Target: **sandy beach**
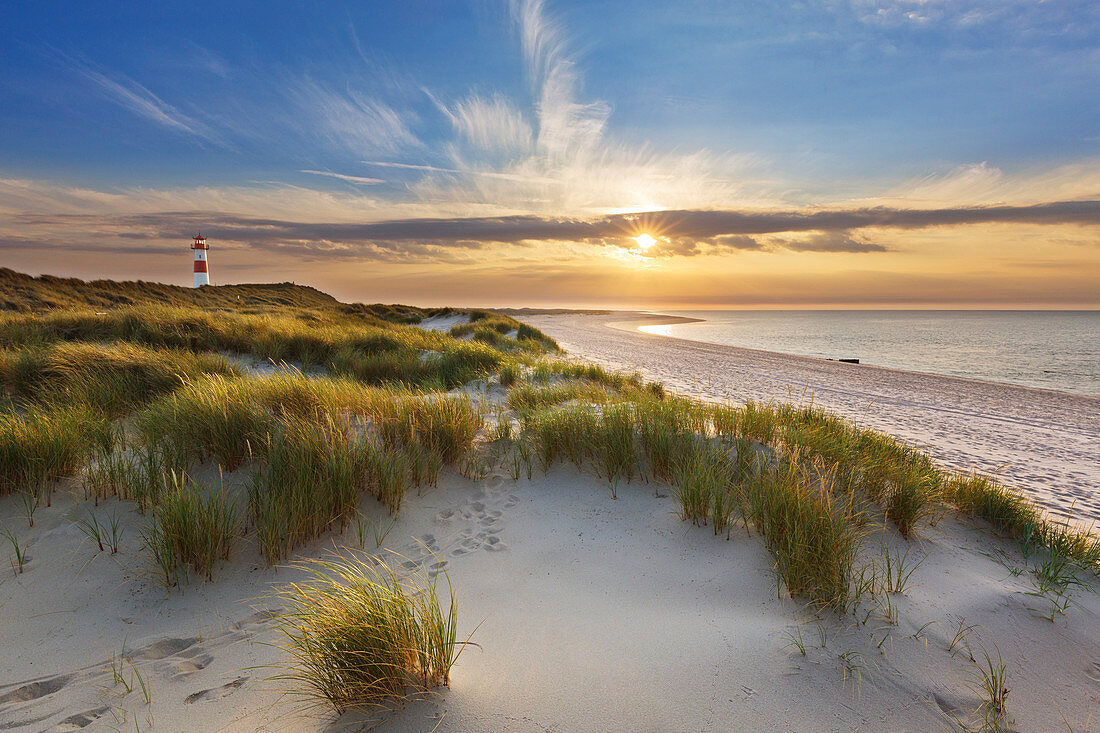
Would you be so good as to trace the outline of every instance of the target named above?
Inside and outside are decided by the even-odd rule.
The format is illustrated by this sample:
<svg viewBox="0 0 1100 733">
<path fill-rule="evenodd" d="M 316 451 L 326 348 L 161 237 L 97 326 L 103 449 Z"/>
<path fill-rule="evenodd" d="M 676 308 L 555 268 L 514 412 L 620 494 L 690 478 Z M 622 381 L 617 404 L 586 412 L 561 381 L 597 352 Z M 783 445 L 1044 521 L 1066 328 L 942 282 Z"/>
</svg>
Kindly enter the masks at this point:
<svg viewBox="0 0 1100 733">
<path fill-rule="evenodd" d="M 672 390 L 713 401 L 774 401 L 809 402 L 863 425 L 894 435 L 924 448 L 945 467 L 996 473 L 1008 484 L 1027 493 L 1053 513 L 1091 523 L 1100 519 L 1100 398 L 1001 384 L 717 345 L 639 332 L 637 326 L 677 322 L 676 317 L 624 313 L 606 316 L 584 315 L 526 316 L 522 319 L 551 335 L 572 355 L 664 382 Z"/>
<path fill-rule="evenodd" d="M 378 718 L 299 711 L 275 676 L 286 659 L 270 617 L 281 608 L 265 595 L 302 575 L 289 567 L 267 568 L 253 546 L 246 546 L 208 582 L 165 591 L 139 549 L 145 520 L 128 502 L 106 501 L 92 509 L 74 479 L 62 487 L 29 530 L 13 495 L 0 498 L 0 520 L 28 543 L 26 570 L 0 581 L 0 637 L 5 641 L 0 680 L 0 720 L 5 730 L 335 731 L 367 729 L 390 731 L 927 731 L 949 726 L 946 710 L 964 717 L 981 705 L 977 665 L 1004 658 L 1014 731 L 1081 730 L 1100 715 L 1100 599 L 1092 576 L 1073 592 L 1067 613 L 1050 617 L 1050 599 L 1037 597 L 1017 546 L 948 513 L 907 543 L 892 529 L 878 529 L 867 546 L 911 547 L 908 568 L 915 568 L 906 589 L 847 615 L 817 610 L 777 589 L 772 560 L 760 536 L 737 526 L 729 539 L 683 521 L 667 487 L 635 480 L 612 495 L 605 480 L 561 466 L 514 480 L 502 466 L 478 482 L 447 469 L 437 486 L 410 495 L 380 548 L 368 539 L 366 551 L 394 557 L 436 575 L 445 568 L 459 602 L 459 638 L 473 637 L 439 694 Z M 929 446 L 939 459 L 964 467 L 1010 461 L 1002 473 L 1041 498 L 1075 490 L 1083 497 L 1096 477 L 1097 401 L 1068 395 L 728 349 L 639 334 L 602 316 L 526 316 L 574 354 L 662 379 L 671 389 L 712 399 L 782 399 L 811 390 L 820 405 Z M 121 518 L 124 535 L 119 554 L 99 553 L 74 523 L 89 512 Z M 360 552 L 353 528 L 300 548 L 299 558 Z M 384 508 L 366 496 L 360 510 L 382 526 L 389 522 Z M 248 478 L 244 469 L 226 476 L 227 485 L 240 485 Z M 499 402 L 504 390 L 494 384 L 482 396 Z M 120 684 L 111 669 L 128 658 Z"/>
</svg>

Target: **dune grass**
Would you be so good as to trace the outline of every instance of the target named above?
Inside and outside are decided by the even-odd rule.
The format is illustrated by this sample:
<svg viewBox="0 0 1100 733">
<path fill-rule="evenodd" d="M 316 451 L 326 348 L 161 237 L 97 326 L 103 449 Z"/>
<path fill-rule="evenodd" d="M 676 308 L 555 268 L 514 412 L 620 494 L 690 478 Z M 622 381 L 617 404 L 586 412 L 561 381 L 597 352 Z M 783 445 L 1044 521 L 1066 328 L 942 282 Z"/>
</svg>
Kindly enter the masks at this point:
<svg viewBox="0 0 1100 733">
<path fill-rule="evenodd" d="M 942 485 L 942 498 L 963 513 L 986 521 L 998 531 L 1018 541 L 1026 558 L 1041 548 L 1055 560 L 1064 558 L 1079 566 L 1100 574 L 1100 538 L 1093 532 L 1091 527 L 1077 526 L 1068 521 L 1061 521 L 1045 516 L 1043 512 L 1024 496 L 1004 486 L 994 477 L 973 472 L 965 473 L 958 472 L 948 476 Z"/>
<path fill-rule="evenodd" d="M 681 510 L 681 518 L 699 526 L 706 525 L 709 518 L 714 520 L 717 533 L 728 525 L 730 512 L 733 506 L 739 502 L 732 499 L 740 491 L 733 483 L 733 467 L 726 452 L 721 448 L 701 438 L 685 441 L 684 446 L 672 462 L 671 479 Z"/>
<path fill-rule="evenodd" d="M 261 552 L 271 563 L 286 557 L 289 551 L 337 526 L 341 529 L 357 515 L 366 461 L 365 443 L 357 440 L 348 424 L 330 419 L 320 422 L 285 416 L 268 436 L 264 448 L 266 460 L 254 473 L 248 495 L 248 502 L 255 524 Z"/>
<path fill-rule="evenodd" d="M 484 427 L 485 410 L 466 396 L 441 392 L 497 373 L 515 417 L 500 415 L 490 435 L 493 453 L 511 446 L 515 477 L 535 462 L 544 470 L 563 460 L 608 481 L 613 498 L 622 484 L 641 476 L 674 490 L 683 519 L 727 533 L 737 516 L 763 534 L 787 589 L 825 605 L 842 605 L 852 592 L 850 559 L 874 502 L 904 537 L 912 537 L 945 502 L 1019 540 L 1026 556 L 1041 549 L 1054 565 L 1064 558 L 1095 571 L 1100 563 L 1100 541 L 1088 530 L 1049 520 L 1030 503 L 987 476 L 946 475 L 916 448 L 808 405 L 761 403 L 710 405 L 671 395 L 641 377 L 559 358 L 553 340 L 507 316 L 478 310 L 448 334 L 409 327 L 427 315 L 445 313 L 402 306 L 344 305 L 313 291 L 281 286 L 238 292 L 249 304 L 231 308 L 228 292 L 210 293 L 224 311 L 182 307 L 192 295 L 134 286 L 139 296 L 99 312 L 74 309 L 0 315 L 0 494 L 20 490 L 36 508 L 58 479 L 84 468 L 85 496 L 97 502 L 110 497 L 136 501 L 157 527 L 185 516 L 197 523 L 212 510 L 198 499 L 219 492 L 180 487 L 178 476 L 198 462 L 212 460 L 226 471 L 252 464 L 247 512 L 265 558 L 274 563 L 308 541 L 353 521 L 361 495 L 367 492 L 396 514 L 409 490 L 435 483 L 444 466 L 454 465 L 473 478 L 489 472 L 488 454 L 473 448 Z M 241 354 L 317 367 L 322 376 L 295 374 L 247 379 L 218 352 Z M 181 549 L 166 575 L 209 572 L 209 560 L 185 560 Z M 86 290 L 97 298 L 116 291 L 97 285 Z M 128 443 L 121 442 L 117 418 L 126 418 Z"/>
<path fill-rule="evenodd" d="M 926 454 L 885 434 L 861 428 L 835 415 L 819 410 L 812 405 L 762 404 L 749 401 L 743 406 L 724 405 L 712 408 L 710 415 L 715 434 L 726 439 L 747 438 L 799 456 L 833 475 L 834 482 L 859 490 L 882 507 L 886 516 L 904 536 L 909 537 L 921 522 L 929 517 L 937 505 L 943 476 Z"/>
<path fill-rule="evenodd" d="M 814 475 L 795 463 L 785 463 L 775 467 L 764 467 L 754 472 L 745 485 L 747 508 L 753 523 L 762 534 L 777 563 L 777 574 L 792 596 L 806 596 L 817 604 L 844 610 L 853 596 L 854 564 L 864 535 L 859 509 L 851 495 L 836 491 L 830 476 Z"/>
<path fill-rule="evenodd" d="M 968 474 L 958 473 L 951 475 L 943 487 L 943 498 L 964 513 L 972 515 L 987 521 L 1000 531 L 1020 537 L 1027 535 L 1040 524 L 1040 511 L 1022 495 L 1014 492 L 1003 486 L 994 477 L 972 472 Z"/>
<path fill-rule="evenodd" d="M 449 334 L 454 337 L 461 338 L 467 336 L 505 350 L 519 350 L 531 352 L 559 352 L 560 348 L 555 341 L 541 332 L 508 316 L 483 310 L 471 310 L 469 314 L 469 322 L 462 324 L 457 324 L 450 329 Z"/>
<path fill-rule="evenodd" d="M 144 305 L 101 312 L 53 311 L 38 317 L 26 314 L 0 315 L 0 347 L 52 344 L 61 341 L 123 342 L 157 349 L 170 348 L 201 352 L 234 352 L 277 361 L 291 361 L 376 384 L 392 383 L 448 389 L 488 375 L 500 366 L 511 347 L 468 341 L 445 334 L 373 318 L 352 317 L 338 312 L 288 310 L 279 315 L 226 311 L 218 313 L 176 307 Z M 540 353 L 557 350 L 551 341 L 544 341 L 532 336 L 520 342 L 525 352 Z M 511 319 L 507 319 L 515 330 L 531 329 Z"/>
<path fill-rule="evenodd" d="M 110 498 L 135 501 L 140 513 L 145 513 L 155 506 L 173 485 L 173 475 L 184 473 L 188 462 L 175 455 L 162 443 L 146 446 L 131 446 L 121 443 L 112 450 L 97 452 L 89 461 L 83 475 L 84 495 L 98 505 L 100 501 Z"/>
<path fill-rule="evenodd" d="M 578 380 L 571 380 L 553 384 L 546 385 L 524 384 L 510 390 L 505 403 L 512 409 L 528 411 L 574 401 L 581 401 L 591 404 L 600 404 L 616 399 L 619 394 L 601 384 Z"/>
<path fill-rule="evenodd" d="M 102 415 L 84 405 L 69 405 L 53 403 L 30 410 L 23 414 L 16 412 L 0 412 L 0 495 L 24 489 L 44 493 L 44 504 L 49 505 L 53 482 L 62 477 L 74 474 L 96 448 L 109 447 L 115 438 L 109 421 Z"/>
<path fill-rule="evenodd" d="M 470 450 L 475 436 L 484 425 L 484 411 L 467 398 L 436 394 L 424 396 L 401 396 L 377 403 L 371 416 L 374 420 L 379 434 L 388 445 L 402 448 L 414 453 L 421 449 L 436 453 L 444 462 L 455 463 Z"/>
<path fill-rule="evenodd" d="M 239 534 L 238 512 L 236 506 L 230 502 L 223 489 L 194 484 L 185 475 L 175 475 L 172 479 L 170 488 L 160 497 L 153 511 L 150 525 L 142 536 L 145 547 L 152 557 L 156 568 L 164 584 L 169 587 L 181 583 L 188 570 L 208 580 L 213 580 L 213 571 L 218 562 L 229 559 Z"/>
<path fill-rule="evenodd" d="M 758 456 L 754 437 L 737 437 L 745 424 L 743 411 L 734 416 L 724 407 L 716 421 L 705 405 L 675 398 L 658 399 L 641 396 L 637 400 L 599 405 L 576 403 L 522 411 L 520 445 L 537 457 L 544 472 L 557 462 L 569 462 L 581 469 L 590 469 L 613 484 L 613 497 L 617 482 L 648 470 L 655 479 L 672 484 L 683 519 L 702 526 L 712 522 L 716 534 L 728 533 L 735 516 L 757 527 L 776 560 L 777 577 L 793 596 L 805 597 L 819 605 L 845 609 L 857 593 L 854 563 L 863 541 L 866 518 L 860 501 L 850 487 L 838 486 L 833 473 L 816 470 L 796 452 L 786 452 L 776 466 Z M 750 434 L 760 435 L 758 411 L 750 408 Z"/>
<path fill-rule="evenodd" d="M 254 391 L 247 382 L 216 377 L 198 382 L 192 382 L 135 415 L 134 425 L 148 445 L 163 444 L 185 459 L 199 461 L 214 457 L 225 470 L 233 470 L 247 459 L 263 434 L 267 416 L 262 403 L 252 398 Z"/>
<path fill-rule="evenodd" d="M 295 691 L 309 702 L 330 706 L 338 715 L 350 709 L 367 709 L 400 703 L 413 692 L 423 692 L 448 683 L 450 670 L 465 645 L 457 641 L 457 602 L 448 578 L 448 596 L 441 602 L 436 580 L 420 574 L 402 578 L 390 564 L 375 558 L 365 559 L 317 560 L 300 566 L 308 580 L 282 587 L 275 596 L 286 609 L 279 619 L 285 649 L 294 662 L 282 679 L 295 684 Z"/>
<path fill-rule="evenodd" d="M 180 386 L 182 382 L 210 375 L 236 376 L 239 372 L 222 356 L 194 353 L 174 348 L 153 348 L 127 343 L 61 342 L 0 352 L 0 381 L 16 399 L 38 403 L 86 404 L 113 417 L 124 415 L 141 405 Z"/>
</svg>

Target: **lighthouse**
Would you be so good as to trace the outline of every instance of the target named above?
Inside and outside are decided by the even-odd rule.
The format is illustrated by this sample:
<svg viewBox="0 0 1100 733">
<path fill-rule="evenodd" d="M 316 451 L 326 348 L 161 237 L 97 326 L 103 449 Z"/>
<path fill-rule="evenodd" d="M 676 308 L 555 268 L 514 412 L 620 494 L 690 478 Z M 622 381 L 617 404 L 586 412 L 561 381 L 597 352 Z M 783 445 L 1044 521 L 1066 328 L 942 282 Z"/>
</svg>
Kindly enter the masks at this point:
<svg viewBox="0 0 1100 733">
<path fill-rule="evenodd" d="M 209 278 L 207 256 L 208 246 L 204 237 L 200 233 L 193 238 L 193 242 L 191 248 L 194 252 L 194 274 L 193 287 L 198 288 L 205 285 L 209 285 Z"/>
</svg>

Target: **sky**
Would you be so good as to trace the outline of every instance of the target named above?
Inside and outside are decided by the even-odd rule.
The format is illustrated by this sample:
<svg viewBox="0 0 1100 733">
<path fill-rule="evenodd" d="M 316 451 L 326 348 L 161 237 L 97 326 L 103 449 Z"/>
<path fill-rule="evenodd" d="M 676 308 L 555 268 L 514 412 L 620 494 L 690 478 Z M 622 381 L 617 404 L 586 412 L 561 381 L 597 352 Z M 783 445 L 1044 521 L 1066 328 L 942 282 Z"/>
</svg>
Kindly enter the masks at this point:
<svg viewBox="0 0 1100 733">
<path fill-rule="evenodd" d="M 645 308 L 1100 308 L 1100 5 L 1093 0 L 806 0 L 802 2 L 485 0 L 234 3 L 11 3 L 0 15 L 0 266 L 37 274 L 191 284 L 191 236 L 207 236 L 212 283 L 298 281 L 351 301 L 464 306 L 537 306 Z"/>
</svg>

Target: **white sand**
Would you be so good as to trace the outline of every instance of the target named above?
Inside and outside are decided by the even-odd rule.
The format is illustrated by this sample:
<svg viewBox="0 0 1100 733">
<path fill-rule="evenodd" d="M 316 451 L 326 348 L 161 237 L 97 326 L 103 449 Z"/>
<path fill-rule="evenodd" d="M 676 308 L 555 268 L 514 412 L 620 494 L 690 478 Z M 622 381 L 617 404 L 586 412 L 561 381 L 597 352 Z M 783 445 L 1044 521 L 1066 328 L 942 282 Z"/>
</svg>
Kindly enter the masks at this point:
<svg viewBox="0 0 1100 733">
<path fill-rule="evenodd" d="M 1087 521 L 1100 521 L 1100 398 L 968 379 L 896 370 L 710 344 L 638 332 L 637 325 L 674 322 L 667 316 L 634 317 L 615 315 L 583 315 L 523 316 L 523 320 L 547 333 L 572 355 L 623 370 L 637 370 L 649 379 L 662 381 L 672 390 L 712 400 L 803 401 L 811 399 L 819 406 L 926 448 L 944 467 L 997 473 L 1007 484 L 1025 491 L 1052 512 Z"/>
<path fill-rule="evenodd" d="M 415 326 L 425 330 L 432 331 L 437 331 L 445 333 L 455 326 L 465 324 L 469 322 L 469 316 L 466 314 L 454 314 L 443 316 L 436 316 L 425 319 Z"/>
<path fill-rule="evenodd" d="M 477 633 L 452 672 L 452 688 L 384 719 L 378 731 L 686 731 L 935 730 L 940 708 L 976 708 L 975 668 L 966 654 L 947 651 L 959 624 L 974 625 L 967 640 L 980 662 L 983 646 L 1008 664 L 1009 708 L 1020 731 L 1079 730 L 1100 716 L 1100 601 L 1094 577 L 1073 594 L 1069 611 L 1051 621 L 1040 617 L 1050 602 L 1026 594 L 1034 588 L 1016 548 L 951 517 L 920 531 L 909 560 L 923 559 L 906 594 L 892 596 L 896 626 L 868 606 L 869 615 L 815 615 L 800 602 L 777 593 L 770 557 L 759 538 L 738 529 L 729 541 L 678 520 L 674 498 L 655 496 L 655 485 L 636 482 L 620 487 L 616 501 L 600 479 L 563 468 L 515 482 L 501 470 L 479 485 L 447 472 L 438 488 L 410 497 L 383 545 L 429 566 L 443 559 L 460 602 L 460 634 Z M 219 568 L 215 582 L 166 591 L 149 576 L 138 533 L 146 521 L 126 503 L 107 501 L 97 509 L 61 490 L 28 529 L 15 497 L 0 498 L 0 520 L 30 546 L 24 574 L 0 576 L 0 728 L 21 731 L 61 730 L 280 731 L 356 730 L 358 721 L 298 715 L 277 691 L 284 683 L 267 681 L 283 658 L 264 612 L 273 605 L 262 597 L 275 585 L 297 578 L 295 570 L 264 568 L 249 537 L 230 566 Z M 538 322 L 573 347 L 596 334 L 632 347 L 656 371 L 667 340 Z M 91 509 L 103 519 L 117 511 L 127 526 L 119 555 L 100 554 L 73 523 Z M 128 693 L 113 683 L 106 658 L 124 642 L 152 690 L 148 705 L 138 686 Z M 312 557 L 355 539 L 351 530 L 304 549 Z M 386 513 L 371 499 L 362 500 L 363 511 L 383 523 Z M 788 635 L 803 638 L 806 656 L 793 649 Z M 889 531 L 880 539 L 896 547 L 908 546 Z"/>
</svg>

